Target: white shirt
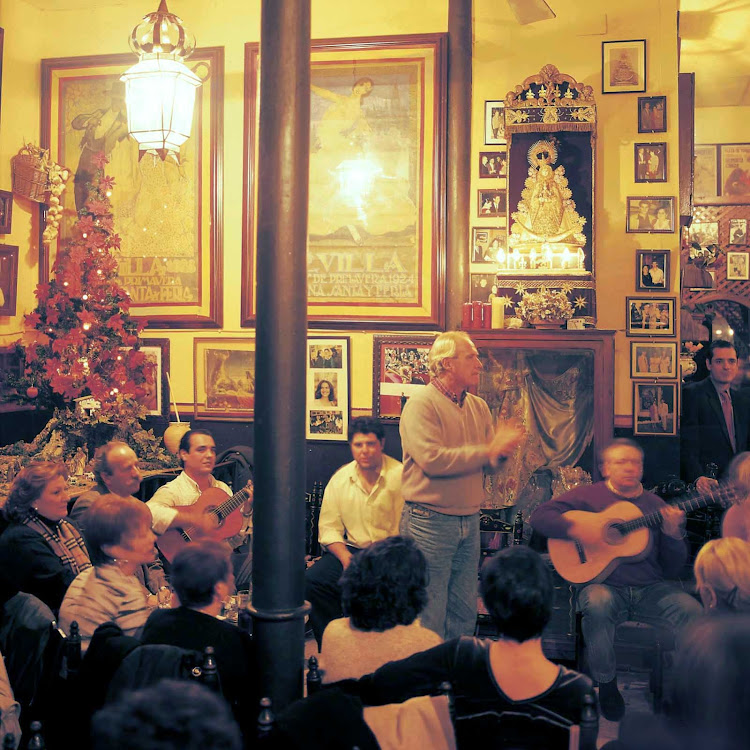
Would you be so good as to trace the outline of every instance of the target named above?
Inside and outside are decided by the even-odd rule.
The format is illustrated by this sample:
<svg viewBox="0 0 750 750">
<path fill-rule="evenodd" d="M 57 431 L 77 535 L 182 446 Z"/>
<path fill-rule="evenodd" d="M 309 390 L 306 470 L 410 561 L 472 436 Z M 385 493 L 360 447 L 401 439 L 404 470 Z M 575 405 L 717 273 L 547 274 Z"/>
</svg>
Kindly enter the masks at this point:
<svg viewBox="0 0 750 750">
<path fill-rule="evenodd" d="M 159 488 L 146 504 L 152 515 L 152 530 L 158 535 L 163 534 L 173 522 L 177 514 L 177 508 L 191 506 L 197 501 L 201 494 L 201 489 L 183 470 L 178 477 Z M 252 516 L 243 520 L 243 526 L 240 532 L 227 540 L 233 548 L 239 546 L 247 535 L 252 532 Z M 210 476 L 210 487 L 220 489 L 232 497 L 232 492 L 227 484 Z"/>
<path fill-rule="evenodd" d="M 369 492 L 364 486 L 355 460 L 346 464 L 335 473 L 326 487 L 320 512 L 318 537 L 320 544 L 327 546 L 333 543 L 340 542 L 362 549 L 377 541 L 399 534 L 399 524 L 404 501 L 401 491 L 402 463 L 384 454 L 379 478 Z"/>
</svg>

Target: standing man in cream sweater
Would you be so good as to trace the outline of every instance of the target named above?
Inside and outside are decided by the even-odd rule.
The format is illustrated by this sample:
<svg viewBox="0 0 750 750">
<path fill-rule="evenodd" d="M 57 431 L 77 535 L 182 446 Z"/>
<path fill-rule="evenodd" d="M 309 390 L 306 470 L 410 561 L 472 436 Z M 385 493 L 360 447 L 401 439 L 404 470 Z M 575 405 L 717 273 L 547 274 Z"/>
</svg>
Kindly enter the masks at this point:
<svg viewBox="0 0 750 750">
<path fill-rule="evenodd" d="M 402 413 L 400 428 L 403 451 L 402 491 L 405 502 L 401 523 L 401 533 L 412 537 L 427 559 L 429 568 L 428 604 L 421 617 L 422 624 L 446 639 L 473 633 L 476 619 L 477 577 L 480 552 L 479 510 L 484 496 L 483 466 L 495 467 L 513 453 L 524 437 L 522 425 L 508 421 L 495 428 L 485 400 L 467 392 L 470 387 L 477 387 L 482 366 L 475 346 L 466 333 L 453 331 L 439 334 L 428 355 L 431 383 L 410 397 Z"/>
</svg>

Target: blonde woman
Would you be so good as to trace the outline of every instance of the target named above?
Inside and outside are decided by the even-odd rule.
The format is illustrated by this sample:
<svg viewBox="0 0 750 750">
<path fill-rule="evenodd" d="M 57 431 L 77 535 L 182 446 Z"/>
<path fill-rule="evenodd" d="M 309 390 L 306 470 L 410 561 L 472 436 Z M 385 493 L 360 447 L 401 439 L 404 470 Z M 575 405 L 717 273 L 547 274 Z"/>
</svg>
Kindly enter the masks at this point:
<svg viewBox="0 0 750 750">
<path fill-rule="evenodd" d="M 697 588 L 705 609 L 713 613 L 750 612 L 750 543 L 734 536 L 710 541 L 703 546 L 697 555 L 694 566 Z"/>
<path fill-rule="evenodd" d="M 728 468 L 728 474 L 737 494 L 737 503 L 728 509 L 722 521 L 722 537 L 738 537 L 750 543 L 750 505 L 747 501 L 750 497 L 750 452 L 743 452 L 734 457 Z"/>
</svg>

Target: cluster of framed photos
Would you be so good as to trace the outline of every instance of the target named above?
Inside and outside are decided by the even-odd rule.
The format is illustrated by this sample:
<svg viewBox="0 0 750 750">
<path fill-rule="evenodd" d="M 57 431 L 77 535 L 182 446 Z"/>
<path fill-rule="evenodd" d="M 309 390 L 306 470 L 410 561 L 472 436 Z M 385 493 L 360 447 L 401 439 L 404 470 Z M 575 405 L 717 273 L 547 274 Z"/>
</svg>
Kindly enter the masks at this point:
<svg viewBox="0 0 750 750">
<path fill-rule="evenodd" d="M 720 221 L 695 221 L 690 225 L 689 234 L 689 240 L 698 244 L 702 247 L 706 247 L 710 245 L 723 245 L 720 241 Z M 726 280 L 750 280 L 750 255 L 749 251 L 727 250 L 726 255 Z M 748 247 L 748 218 L 729 218 L 726 229 L 727 245 L 737 247 Z"/>
</svg>

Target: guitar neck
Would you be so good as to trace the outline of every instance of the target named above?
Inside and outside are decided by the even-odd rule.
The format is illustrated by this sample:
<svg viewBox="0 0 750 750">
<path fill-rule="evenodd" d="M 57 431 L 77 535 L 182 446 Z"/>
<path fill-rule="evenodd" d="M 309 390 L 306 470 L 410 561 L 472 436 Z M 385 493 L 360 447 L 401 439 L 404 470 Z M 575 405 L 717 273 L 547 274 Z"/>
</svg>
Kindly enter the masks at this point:
<svg viewBox="0 0 750 750">
<path fill-rule="evenodd" d="M 734 501 L 735 495 L 734 488 L 730 487 L 718 487 L 714 490 L 703 492 L 671 506 L 686 511 L 693 511 L 714 504 L 724 505 Z M 614 524 L 623 535 L 644 527 L 655 528 L 661 525 L 663 519 L 661 511 L 656 511 L 632 520 Z"/>
<path fill-rule="evenodd" d="M 224 518 L 241 506 L 249 497 L 251 490 L 247 487 L 244 488 L 212 510 L 213 513 L 217 514 L 220 518 Z"/>
</svg>

